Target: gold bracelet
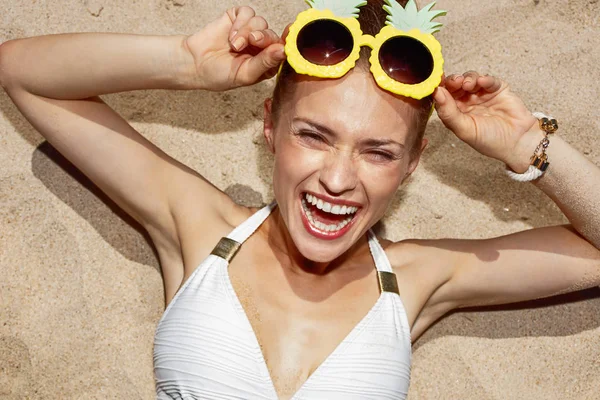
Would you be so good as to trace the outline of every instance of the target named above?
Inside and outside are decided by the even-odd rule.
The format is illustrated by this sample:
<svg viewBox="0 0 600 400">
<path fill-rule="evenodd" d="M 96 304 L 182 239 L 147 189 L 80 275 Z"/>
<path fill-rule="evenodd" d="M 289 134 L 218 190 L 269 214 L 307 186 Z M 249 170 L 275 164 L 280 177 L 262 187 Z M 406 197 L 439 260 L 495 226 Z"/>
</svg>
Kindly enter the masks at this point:
<svg viewBox="0 0 600 400">
<path fill-rule="evenodd" d="M 539 119 L 539 124 L 540 128 L 544 133 L 544 137 L 535 150 L 531 160 L 530 164 L 544 173 L 550 164 L 546 152 L 547 148 L 549 147 L 550 141 L 548 136 L 554 134 L 558 129 L 558 124 L 556 119 L 546 116 L 540 113 L 535 113 L 534 116 Z"/>
</svg>

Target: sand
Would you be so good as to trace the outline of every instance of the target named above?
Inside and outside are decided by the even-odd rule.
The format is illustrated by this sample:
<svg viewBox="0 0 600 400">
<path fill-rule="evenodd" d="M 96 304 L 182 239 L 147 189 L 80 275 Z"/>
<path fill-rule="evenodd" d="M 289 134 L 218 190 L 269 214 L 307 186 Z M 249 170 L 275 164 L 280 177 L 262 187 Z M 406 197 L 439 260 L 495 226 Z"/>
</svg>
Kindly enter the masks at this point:
<svg viewBox="0 0 600 400">
<path fill-rule="evenodd" d="M 64 160 L 24 120 L 4 93 L 0 97 L 0 399 L 153 399 L 152 344 L 154 329 L 163 309 L 163 294 L 158 262 L 149 243 L 139 228 Z M 571 296 L 485 311 L 456 313 L 436 325 L 416 343 L 410 399 L 600 399 L 600 289 L 594 289 Z M 532 109 L 551 113 L 561 121 L 560 135 L 600 166 L 599 121 L 596 100 L 600 87 L 600 2 L 587 0 L 556 1 L 544 0 L 439 0 L 437 7 L 450 10 L 439 38 L 444 46 L 448 73 L 473 69 L 505 78 Z M 390 239 L 437 237 L 483 238 L 566 221 L 555 205 L 532 185 L 513 183 L 503 176 L 499 163 L 486 159 L 458 141 L 434 118 L 426 134 L 432 143 L 410 185 L 397 198 L 385 222 L 385 235 Z M 273 86 L 270 82 L 228 93 L 178 92 L 140 92 L 109 96 L 105 99 L 145 135 L 171 155 L 194 168 L 238 200 L 255 206 L 271 199 L 270 159 L 261 139 L 261 103 Z M 233 1 L 167 0 L 121 1 L 113 0 L 0 0 L 0 39 L 73 31 L 102 31 L 159 34 L 190 33 L 216 17 Z M 250 2 L 279 30 L 306 6 L 301 0 L 254 0 Z"/>
</svg>

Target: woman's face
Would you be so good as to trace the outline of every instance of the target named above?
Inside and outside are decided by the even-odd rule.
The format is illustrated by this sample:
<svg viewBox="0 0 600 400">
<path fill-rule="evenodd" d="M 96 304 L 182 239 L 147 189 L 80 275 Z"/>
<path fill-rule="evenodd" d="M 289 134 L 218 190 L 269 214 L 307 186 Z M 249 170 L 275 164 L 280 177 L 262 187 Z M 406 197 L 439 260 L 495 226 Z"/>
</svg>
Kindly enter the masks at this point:
<svg viewBox="0 0 600 400">
<path fill-rule="evenodd" d="M 330 262 L 344 253 L 383 216 L 398 187 L 417 165 L 420 154 L 412 157 L 410 152 L 415 138 L 416 110 L 402 99 L 380 89 L 369 75 L 356 68 L 341 79 L 321 80 L 302 76 L 283 105 L 275 127 L 271 117 L 270 102 L 266 101 L 265 136 L 275 157 L 274 178 L 274 191 L 282 217 L 297 248 L 304 257 L 315 262 Z M 424 149 L 426 141 L 418 146 Z"/>
</svg>

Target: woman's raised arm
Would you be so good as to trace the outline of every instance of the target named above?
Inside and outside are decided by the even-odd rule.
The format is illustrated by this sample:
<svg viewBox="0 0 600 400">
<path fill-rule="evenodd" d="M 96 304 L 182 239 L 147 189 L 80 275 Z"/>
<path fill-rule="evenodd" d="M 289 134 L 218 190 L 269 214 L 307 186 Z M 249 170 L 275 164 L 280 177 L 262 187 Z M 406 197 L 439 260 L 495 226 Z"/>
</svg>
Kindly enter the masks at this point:
<svg viewBox="0 0 600 400">
<path fill-rule="evenodd" d="M 188 265 L 181 255 L 179 221 L 190 220 L 189 205 L 193 203 L 197 226 L 209 227 L 227 218 L 233 205 L 229 198 L 188 168 L 174 160 L 148 141 L 97 96 L 102 94 L 140 89 L 192 89 L 225 90 L 254 83 L 271 75 L 283 58 L 283 47 L 278 36 L 269 30 L 265 20 L 255 16 L 251 7 L 229 9 L 223 16 L 192 36 L 151 36 L 87 33 L 44 36 L 10 41 L 0 45 L 0 83 L 25 117 L 54 147 L 84 173 L 112 199 L 149 231 L 159 251 L 168 292 L 173 292 L 183 278 L 183 267 L 169 270 L 169 266 Z"/>
<path fill-rule="evenodd" d="M 459 240 L 451 239 L 407 242 L 400 244 L 399 248 L 409 249 L 425 257 L 419 258 L 419 266 L 426 289 L 419 294 L 423 308 L 413 326 L 413 336 L 417 337 L 438 318 L 453 308 L 470 306 L 502 304 L 541 298 L 600 285 L 600 216 L 597 200 L 600 196 L 600 169 L 580 153 L 559 137 L 552 137 L 548 153 L 550 168 L 535 184 L 558 205 L 572 225 L 538 228 L 486 240 Z M 439 118 L 459 138 L 484 155 L 503 161 L 512 170 L 521 173 L 527 171 L 531 155 L 544 136 L 537 121 L 517 96 L 513 94 L 507 84 L 496 78 L 471 72 L 464 75 L 448 77 L 434 95 Z"/>
</svg>

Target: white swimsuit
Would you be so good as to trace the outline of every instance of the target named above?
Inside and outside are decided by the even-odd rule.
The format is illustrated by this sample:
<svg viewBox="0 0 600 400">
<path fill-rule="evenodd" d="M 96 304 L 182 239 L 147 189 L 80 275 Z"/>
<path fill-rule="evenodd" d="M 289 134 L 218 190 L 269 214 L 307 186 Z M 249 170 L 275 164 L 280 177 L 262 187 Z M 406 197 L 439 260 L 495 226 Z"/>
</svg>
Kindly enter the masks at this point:
<svg viewBox="0 0 600 400">
<path fill-rule="evenodd" d="M 227 269 L 230 261 L 239 247 L 267 218 L 276 205 L 271 204 L 256 213 L 221 240 L 213 252 L 199 266 L 179 291 L 167 308 L 157 327 L 154 346 L 154 369 L 158 399 L 250 399 L 276 400 L 278 397 L 255 334 L 231 283 Z M 377 268 L 381 293 L 379 299 L 369 312 L 306 381 L 291 399 L 300 400 L 406 399 L 410 380 L 411 340 L 408 319 L 398 292 L 397 283 L 386 255 L 373 233 L 369 231 L 369 246 Z"/>
</svg>

